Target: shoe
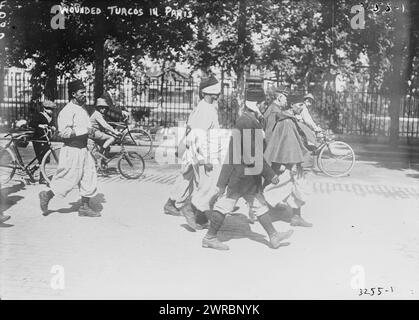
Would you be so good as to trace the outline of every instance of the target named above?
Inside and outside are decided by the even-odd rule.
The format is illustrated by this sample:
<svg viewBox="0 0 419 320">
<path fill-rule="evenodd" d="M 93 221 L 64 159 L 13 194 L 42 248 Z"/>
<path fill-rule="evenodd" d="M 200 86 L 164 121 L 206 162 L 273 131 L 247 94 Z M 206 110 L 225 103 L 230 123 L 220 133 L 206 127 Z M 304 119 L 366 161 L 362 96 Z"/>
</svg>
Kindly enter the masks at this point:
<svg viewBox="0 0 419 320">
<path fill-rule="evenodd" d="M 204 237 L 202 241 L 202 247 L 207 248 L 212 248 L 218 250 L 229 250 L 229 247 L 221 242 L 216 238 L 210 238 Z"/>
<path fill-rule="evenodd" d="M 11 218 L 9 215 L 5 215 L 1 214 L 0 217 L 0 223 L 4 223 L 5 222 Z"/>
<path fill-rule="evenodd" d="M 179 210 L 174 206 L 174 201 L 168 199 L 165 205 L 164 206 L 164 213 L 170 215 L 177 216 L 181 216 L 181 214 Z"/>
<path fill-rule="evenodd" d="M 314 226 L 313 225 L 313 224 L 306 221 L 300 216 L 296 215 L 294 215 L 291 219 L 290 225 L 293 226 L 310 227 Z"/>
<path fill-rule="evenodd" d="M 52 198 L 52 196 L 46 191 L 41 191 L 39 194 L 40 203 L 40 207 L 43 213 L 49 212 L 48 211 L 48 206 L 49 202 Z"/>
<path fill-rule="evenodd" d="M 286 232 L 276 232 L 270 236 L 270 243 L 272 248 L 276 249 L 280 247 L 282 241 L 289 238 L 293 234 L 293 230 L 289 230 Z"/>
<path fill-rule="evenodd" d="M 101 215 L 100 213 L 93 210 L 88 206 L 86 205 L 79 207 L 79 216 L 96 217 L 101 217 Z"/>
<path fill-rule="evenodd" d="M 190 205 L 186 205 L 180 209 L 181 214 L 184 216 L 189 227 L 196 231 L 197 230 L 202 230 L 202 227 L 197 224 L 196 222 L 195 215 Z"/>
</svg>

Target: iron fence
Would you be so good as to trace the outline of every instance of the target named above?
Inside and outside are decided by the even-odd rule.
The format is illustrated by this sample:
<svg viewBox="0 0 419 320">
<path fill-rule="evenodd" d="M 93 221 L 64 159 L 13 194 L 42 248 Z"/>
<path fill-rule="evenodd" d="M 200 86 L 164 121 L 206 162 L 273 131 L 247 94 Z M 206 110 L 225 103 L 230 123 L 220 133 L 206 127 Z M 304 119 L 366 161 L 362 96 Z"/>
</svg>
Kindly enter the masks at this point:
<svg viewBox="0 0 419 320">
<path fill-rule="evenodd" d="M 137 82 L 127 79 L 116 87 L 116 93 L 113 97 L 116 106 L 120 106 L 130 110 L 134 120 L 141 125 L 153 131 L 159 128 L 182 125 L 199 101 L 198 90 L 199 86 L 190 79 L 175 79 L 165 80 L 159 78 L 145 81 Z M 389 96 L 381 92 L 336 92 L 324 90 L 312 93 L 316 96 L 316 102 L 311 111 L 315 121 L 325 128 L 330 128 L 336 133 L 352 135 L 371 136 L 389 136 L 390 130 L 390 117 L 389 113 L 390 101 Z M 0 122 L 7 126 L 15 120 L 22 119 L 30 120 L 31 116 L 39 110 L 39 101 L 31 101 L 32 92 L 29 72 L 6 72 L 3 76 L 3 95 L 0 99 Z M 414 138 L 419 138 L 419 96 L 406 96 L 401 98 L 400 105 L 399 133 L 401 137 Z M 222 127 L 227 128 L 234 126 L 239 107 L 234 95 L 234 89 L 227 84 L 223 88 L 223 92 L 219 100 L 219 120 Z M 67 79 L 60 77 L 57 81 L 57 112 L 68 102 Z M 88 105 L 94 105 L 94 96 L 93 83 L 88 83 L 86 87 Z M 291 103 L 301 101 L 304 93 L 296 91 L 291 94 L 289 99 Z"/>
</svg>

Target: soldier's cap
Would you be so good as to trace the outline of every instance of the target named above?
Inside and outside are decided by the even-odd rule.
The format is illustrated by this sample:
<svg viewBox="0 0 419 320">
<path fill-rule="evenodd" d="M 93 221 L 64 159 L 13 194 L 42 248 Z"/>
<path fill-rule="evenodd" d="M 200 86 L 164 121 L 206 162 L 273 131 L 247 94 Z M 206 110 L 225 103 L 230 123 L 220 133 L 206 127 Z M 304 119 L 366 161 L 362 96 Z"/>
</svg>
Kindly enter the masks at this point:
<svg viewBox="0 0 419 320">
<path fill-rule="evenodd" d="M 315 100 L 314 96 L 310 93 L 309 93 L 305 95 L 303 99 L 303 100 L 310 99 L 314 102 Z"/>
<path fill-rule="evenodd" d="M 290 95 L 289 94 L 289 89 L 283 85 L 281 85 L 279 86 L 274 88 L 273 92 L 276 93 L 280 93 L 285 95 L 286 96 Z"/>
<path fill-rule="evenodd" d="M 96 101 L 96 107 L 105 107 L 109 108 L 109 106 L 105 99 L 103 98 L 98 98 Z"/>
<path fill-rule="evenodd" d="M 221 88 L 220 84 L 217 79 L 213 76 L 210 76 L 212 77 L 202 79 L 201 83 L 200 84 L 200 89 L 203 95 L 204 94 L 212 95 L 216 95 L 220 94 L 221 90 Z"/>
<path fill-rule="evenodd" d="M 55 109 L 56 108 L 56 104 L 52 101 L 48 100 L 44 100 L 42 103 L 43 108 L 51 109 Z"/>
<path fill-rule="evenodd" d="M 68 89 L 69 93 L 73 93 L 79 90 L 84 90 L 85 88 L 85 87 L 82 81 L 78 79 L 71 81 L 68 85 Z"/>
<path fill-rule="evenodd" d="M 266 97 L 265 94 L 264 90 L 261 88 L 256 88 L 258 89 L 249 90 L 247 91 L 246 96 L 246 101 L 253 101 L 260 102 L 264 101 Z"/>
</svg>

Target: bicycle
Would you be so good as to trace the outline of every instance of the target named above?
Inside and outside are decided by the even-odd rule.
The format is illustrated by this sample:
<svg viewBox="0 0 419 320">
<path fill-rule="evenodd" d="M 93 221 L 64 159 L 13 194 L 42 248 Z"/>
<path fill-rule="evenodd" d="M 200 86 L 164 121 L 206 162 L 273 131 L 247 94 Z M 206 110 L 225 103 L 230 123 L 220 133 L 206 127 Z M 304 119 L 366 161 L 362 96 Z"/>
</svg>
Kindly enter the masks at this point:
<svg viewBox="0 0 419 320">
<path fill-rule="evenodd" d="M 0 147 L 0 184 L 4 185 L 12 179 L 17 170 L 26 173 L 31 183 L 36 183 L 35 174 L 40 166 L 37 162 L 37 158 L 36 156 L 27 164 L 24 163 L 22 156 L 18 148 L 26 148 L 30 141 L 46 143 L 47 145 L 41 156 L 43 157 L 47 154 L 52 147 L 51 136 L 52 138 L 52 129 L 45 125 L 40 125 L 38 126 L 44 130 L 44 136 L 47 140 L 31 140 L 30 138 L 34 131 L 29 128 L 27 130 L 14 132 L 10 132 L 4 137 L 10 137 L 10 141 L 4 147 Z"/>
<path fill-rule="evenodd" d="M 349 175 L 355 164 L 355 154 L 352 148 L 346 143 L 342 141 L 338 141 L 334 140 L 330 133 L 326 132 L 319 135 L 320 144 L 311 152 L 316 161 L 317 166 L 320 170 L 322 172 L 328 176 L 333 177 L 340 177 Z"/>
<path fill-rule="evenodd" d="M 115 136 L 108 132 L 105 132 L 116 138 L 115 142 L 121 144 L 120 151 L 116 153 L 109 158 L 102 154 L 99 150 L 97 145 L 94 142 L 92 148 L 90 142 L 88 148 L 95 161 L 97 170 L 100 171 L 106 171 L 108 164 L 113 160 L 118 159 L 117 167 L 120 174 L 127 179 L 137 179 L 143 174 L 145 167 L 145 163 L 143 157 L 138 152 L 130 150 L 125 145 L 122 140 L 123 136 Z M 44 156 L 41 166 L 41 170 L 47 182 L 50 183 L 52 178 L 55 173 L 58 166 L 58 160 L 61 147 L 57 148 L 51 148 Z M 100 165 L 97 164 L 100 160 Z"/>
<path fill-rule="evenodd" d="M 136 127 L 129 125 L 127 119 L 123 122 L 107 122 L 112 125 L 121 132 L 122 136 L 120 140 L 126 147 L 128 146 L 132 147 L 130 149 L 141 154 L 144 158 L 151 154 L 153 146 L 153 141 L 151 135 L 145 130 L 140 127 Z"/>
</svg>

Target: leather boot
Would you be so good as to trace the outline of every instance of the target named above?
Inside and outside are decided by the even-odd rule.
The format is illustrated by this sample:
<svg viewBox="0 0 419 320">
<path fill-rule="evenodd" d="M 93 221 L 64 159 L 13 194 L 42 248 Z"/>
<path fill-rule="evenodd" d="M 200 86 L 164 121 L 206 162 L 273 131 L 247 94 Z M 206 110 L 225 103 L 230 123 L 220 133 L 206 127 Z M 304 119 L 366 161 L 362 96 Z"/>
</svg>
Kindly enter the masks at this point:
<svg viewBox="0 0 419 320">
<path fill-rule="evenodd" d="M 301 217 L 301 210 L 300 208 L 298 209 L 293 209 L 293 216 L 291 219 L 290 225 L 292 226 L 311 227 L 313 226 L 313 224 L 306 221 Z"/>
<path fill-rule="evenodd" d="M 221 227 L 225 219 L 225 215 L 217 211 L 213 210 L 214 211 L 209 211 L 205 212 L 209 221 L 210 221 L 208 230 L 205 236 L 202 241 L 202 247 L 207 248 L 212 248 L 218 250 L 229 250 L 229 247 L 217 239 L 217 235 L 218 231 Z"/>
<path fill-rule="evenodd" d="M 9 215 L 6 215 L 0 214 L 0 223 L 4 223 L 5 222 L 11 218 Z"/>
<path fill-rule="evenodd" d="M 175 207 L 174 202 L 174 201 L 170 199 L 169 198 L 164 206 L 164 213 L 167 214 L 175 216 L 180 216 L 181 214 L 179 210 Z"/>
<path fill-rule="evenodd" d="M 198 230 L 202 230 L 202 227 L 197 224 L 196 221 L 195 214 L 191 204 L 189 203 L 188 203 L 180 209 L 180 211 L 185 218 L 188 225 L 191 228 L 195 231 Z"/>
<path fill-rule="evenodd" d="M 270 217 L 269 212 L 266 213 L 260 216 L 258 216 L 258 219 L 262 226 L 264 228 L 268 235 L 270 239 L 270 244 L 273 249 L 275 249 L 279 248 L 281 243 L 280 242 L 288 238 L 293 234 L 293 230 L 289 230 L 286 232 L 277 232 L 273 225 Z"/>
<path fill-rule="evenodd" d="M 54 194 L 51 190 L 47 191 L 41 191 L 39 194 L 40 203 L 40 207 L 43 213 L 49 212 L 48 211 L 48 205 L 51 199 L 53 198 Z"/>
<path fill-rule="evenodd" d="M 97 212 L 92 209 L 89 205 L 89 198 L 85 197 L 82 197 L 82 203 L 79 209 L 79 216 L 94 217 L 99 217 L 101 216 L 100 212 Z"/>
</svg>

